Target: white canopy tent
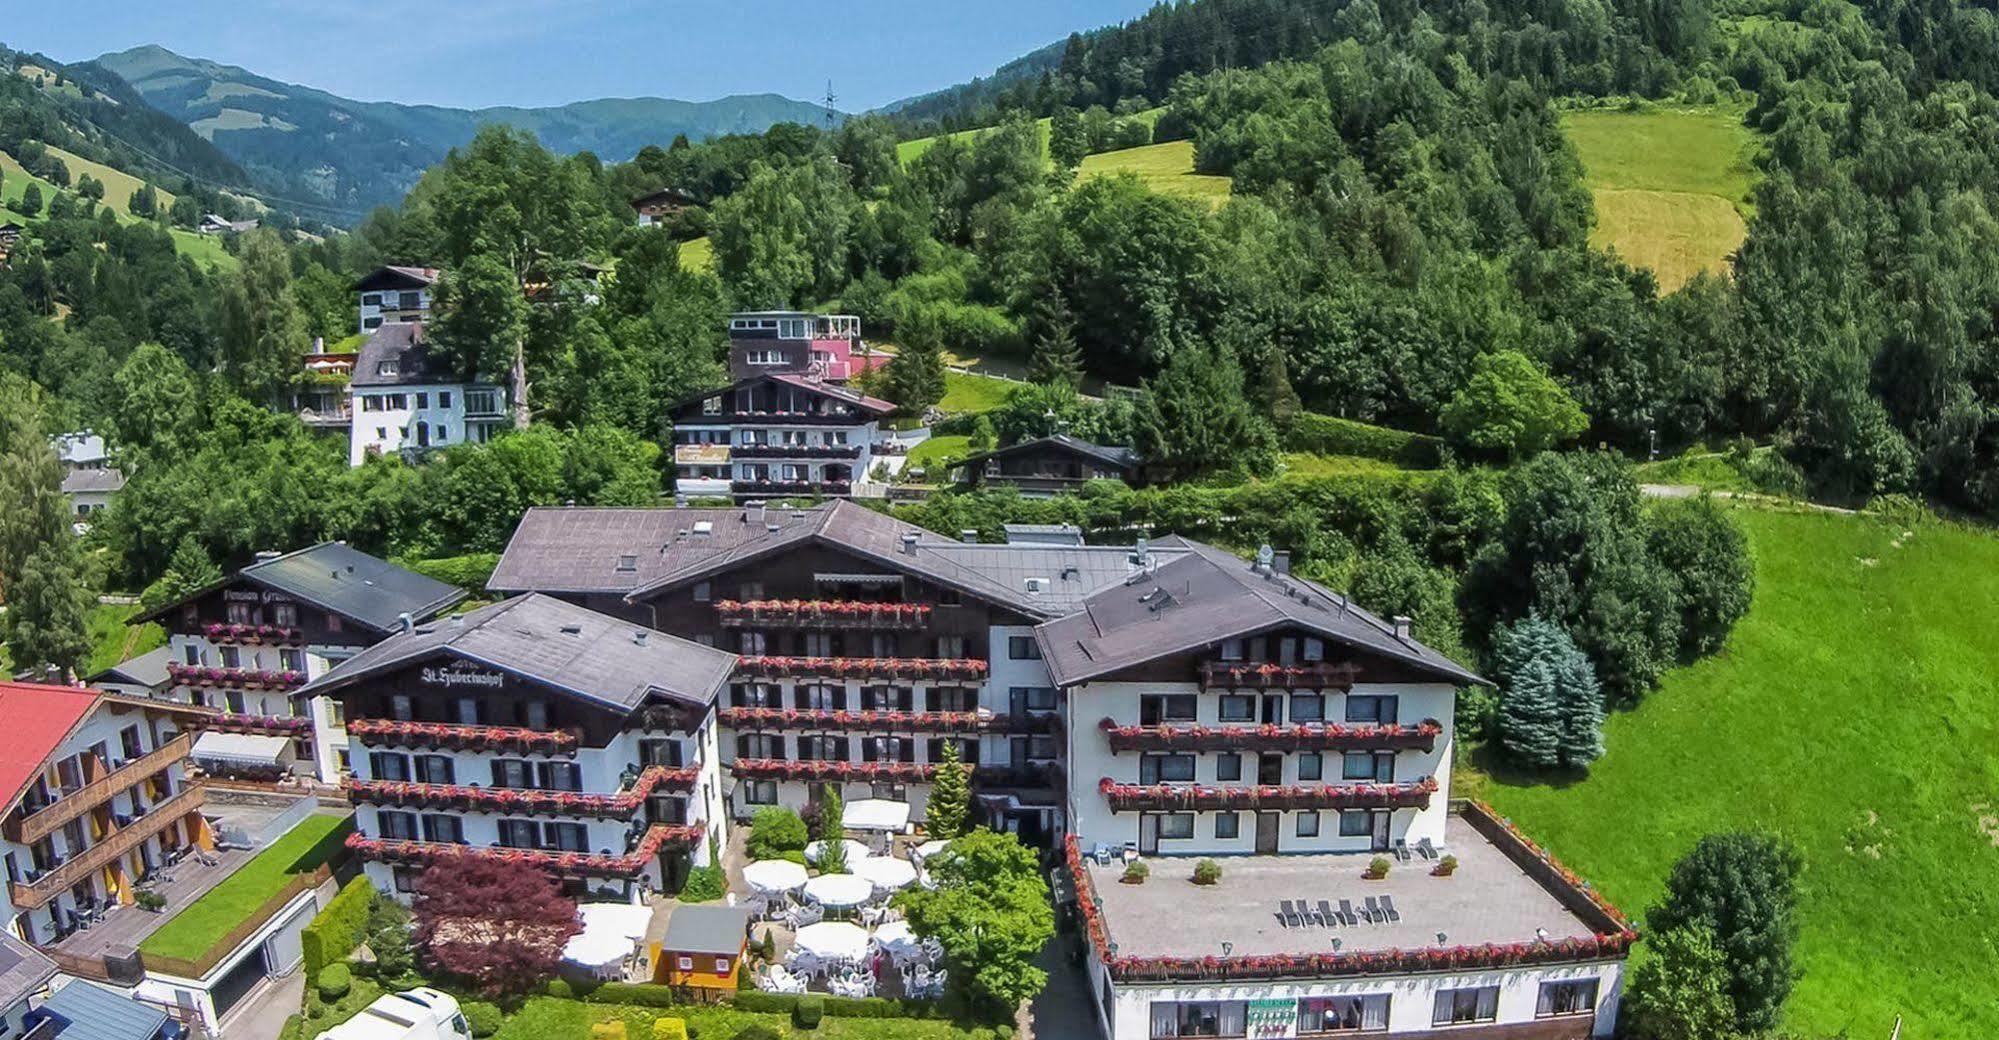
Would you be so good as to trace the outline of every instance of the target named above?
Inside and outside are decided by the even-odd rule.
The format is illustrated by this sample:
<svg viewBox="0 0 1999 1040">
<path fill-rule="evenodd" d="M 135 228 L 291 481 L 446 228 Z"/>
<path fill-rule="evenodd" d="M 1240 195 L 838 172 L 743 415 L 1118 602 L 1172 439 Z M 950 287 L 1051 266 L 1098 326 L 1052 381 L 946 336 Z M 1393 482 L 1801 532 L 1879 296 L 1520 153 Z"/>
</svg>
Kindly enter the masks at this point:
<svg viewBox="0 0 1999 1040">
<path fill-rule="evenodd" d="M 862 843 L 848 839 L 841 839 L 845 849 L 847 862 L 852 863 L 868 855 L 870 850 Z M 826 842 L 822 841 L 814 841 L 807 844 L 804 850 L 805 859 L 815 864 L 820 861 Z"/>
<path fill-rule="evenodd" d="M 653 911 L 648 907 L 623 904 L 584 904 L 577 909 L 584 929 L 570 939 L 564 950 L 563 959 L 591 969 L 620 964 L 636 950 L 638 944 L 646 935 Z"/>
<path fill-rule="evenodd" d="M 912 807 L 906 802 L 883 799 L 860 799 L 847 804 L 842 815 L 842 821 L 846 828 L 854 830 L 900 833 L 908 828 Z"/>
<path fill-rule="evenodd" d="M 912 952 L 920 948 L 920 943 L 906 921 L 898 920 L 884 923 L 873 932 L 874 941 L 892 952 Z"/>
<path fill-rule="evenodd" d="M 837 909 L 857 906 L 867 903 L 874 895 L 874 884 L 866 879 L 852 874 L 829 874 L 810 879 L 804 886 L 804 893 L 807 899 L 824 907 Z"/>
<path fill-rule="evenodd" d="M 762 860 L 749 863 L 743 869 L 744 881 L 753 889 L 766 895 L 794 891 L 807 882 L 808 876 L 805 866 L 786 860 Z"/>
<path fill-rule="evenodd" d="M 826 960 L 857 961 L 867 956 L 869 936 L 860 926 L 845 922 L 822 922 L 801 927 L 795 935 L 794 950 Z"/>
<path fill-rule="evenodd" d="M 915 866 L 908 861 L 884 856 L 868 856 L 850 864 L 849 868 L 854 875 L 866 879 L 878 890 L 891 891 L 905 887 L 915 881 L 917 876 Z"/>
<path fill-rule="evenodd" d="M 950 839 L 938 839 L 925 842 L 915 847 L 915 852 L 920 859 L 929 859 L 944 851 L 950 844 Z"/>
</svg>

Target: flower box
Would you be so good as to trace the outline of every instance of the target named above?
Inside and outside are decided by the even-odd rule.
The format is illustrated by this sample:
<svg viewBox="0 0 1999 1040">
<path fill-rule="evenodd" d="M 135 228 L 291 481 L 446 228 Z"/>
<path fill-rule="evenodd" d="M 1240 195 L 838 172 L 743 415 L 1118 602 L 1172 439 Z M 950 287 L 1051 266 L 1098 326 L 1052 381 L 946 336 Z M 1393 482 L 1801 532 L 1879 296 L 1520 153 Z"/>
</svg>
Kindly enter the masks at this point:
<svg viewBox="0 0 1999 1040">
<path fill-rule="evenodd" d="M 480 812 L 541 814 L 617 819 L 631 816 L 657 790 L 690 791 L 698 780 L 698 769 L 654 766 L 643 770 L 630 786 L 614 794 L 604 795 L 562 791 L 433 784 L 412 782 L 350 779 L 345 786 L 355 802 Z"/>
<path fill-rule="evenodd" d="M 1433 718 L 1414 725 L 1348 725 L 1334 723 L 1152 726 L 1120 725 L 1108 717 L 1098 723 L 1114 751 L 1286 751 L 1376 749 L 1410 749 L 1432 751 L 1443 725 Z"/>
<path fill-rule="evenodd" d="M 574 730 L 542 730 L 517 727 L 486 726 L 376 719 L 349 719 L 346 724 L 347 734 L 364 742 L 390 746 L 494 752 L 536 753 L 574 755 L 580 743 L 580 735 Z"/>
<path fill-rule="evenodd" d="M 295 688 L 306 682 L 306 673 L 295 670 L 272 670 L 188 665 L 170 662 L 168 668 L 170 679 L 179 684 L 195 686 L 269 690 L 282 690 Z"/>
<path fill-rule="evenodd" d="M 765 600 L 748 602 L 721 601 L 716 606 L 720 621 L 726 627 L 775 627 L 921 630 L 929 625 L 933 610 L 931 604 L 886 603 L 822 600 Z"/>
<path fill-rule="evenodd" d="M 363 860 L 423 867 L 439 863 L 449 863 L 472 857 L 530 865 L 564 876 L 631 878 L 645 870 L 664 847 L 691 848 L 699 844 L 706 832 L 703 823 L 685 825 L 654 825 L 648 828 L 629 852 L 619 855 L 492 847 L 367 837 L 357 832 L 347 837 L 345 846 Z"/>
<path fill-rule="evenodd" d="M 1261 809 L 1286 810 L 1344 808 L 1426 808 L 1439 786 L 1433 776 L 1409 783 L 1355 783 L 1312 785 L 1219 786 L 1195 784 L 1124 784 L 1105 777 L 1100 782 L 1100 790 L 1114 812 Z"/>
<path fill-rule="evenodd" d="M 229 622 L 212 622 L 203 625 L 203 634 L 211 643 L 226 644 L 295 646 L 303 642 L 303 631 L 297 627 Z"/>
<path fill-rule="evenodd" d="M 960 681 L 982 681 L 988 673 L 988 662 L 975 659 L 746 656 L 739 659 L 737 673 L 744 676 L 771 678 L 787 677 L 868 679 L 875 678 Z"/>
<path fill-rule="evenodd" d="M 877 732 L 945 733 L 973 733 L 1004 730 L 1011 722 L 1010 717 L 974 712 L 942 712 L 860 711 L 776 708 L 734 707 L 720 709 L 717 714 L 724 725 L 737 729 L 768 730 L 820 729 Z"/>
<path fill-rule="evenodd" d="M 203 720 L 197 724 L 200 728 L 228 732 L 298 736 L 311 732 L 313 728 L 312 720 L 304 717 L 278 716 L 232 713 L 223 713 Z"/>
<path fill-rule="evenodd" d="M 1350 689 L 1358 675 L 1358 666 L 1347 662 L 1317 662 L 1299 665 L 1284 665 L 1266 662 L 1222 662 L 1212 661 L 1202 664 L 1200 676 L 1202 688 L 1297 689 Z"/>
</svg>

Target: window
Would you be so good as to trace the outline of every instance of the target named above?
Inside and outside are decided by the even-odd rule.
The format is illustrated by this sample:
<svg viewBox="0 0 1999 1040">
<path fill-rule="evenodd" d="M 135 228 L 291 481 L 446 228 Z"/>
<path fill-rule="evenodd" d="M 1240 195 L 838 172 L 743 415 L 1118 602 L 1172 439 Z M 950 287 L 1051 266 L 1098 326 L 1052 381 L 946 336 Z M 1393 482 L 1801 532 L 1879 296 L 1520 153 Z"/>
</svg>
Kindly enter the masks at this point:
<svg viewBox="0 0 1999 1040">
<path fill-rule="evenodd" d="M 1140 762 L 1140 783 L 1147 784 L 1182 782 L 1194 781 L 1195 757 L 1189 754 L 1170 755 L 1143 755 Z"/>
<path fill-rule="evenodd" d="M 410 695 L 392 695 L 391 702 L 391 710 L 392 718 L 397 721 L 413 721 L 413 705 Z"/>
<path fill-rule="evenodd" d="M 438 404 L 441 409 L 450 409 L 452 406 L 452 392 L 448 391 L 440 391 L 438 394 Z"/>
<path fill-rule="evenodd" d="M 414 310 L 422 308 L 420 292 L 412 291 L 401 291 L 399 295 L 399 309 L 406 310 Z"/>
<path fill-rule="evenodd" d="M 1348 752 L 1343 757 L 1342 778 L 1349 780 L 1368 780 L 1382 782 L 1392 782 L 1394 775 L 1395 754 L 1391 752 Z"/>
<path fill-rule="evenodd" d="M 1303 640 L 1302 659 L 1307 662 L 1320 662 L 1324 660 L 1324 641 L 1316 637 L 1307 637 Z"/>
<path fill-rule="evenodd" d="M 496 759 L 491 762 L 492 782 L 494 787 L 518 789 L 533 787 L 533 764 L 524 760 Z"/>
<path fill-rule="evenodd" d="M 1222 642 L 1220 652 L 1221 659 L 1225 661 L 1244 661 L 1244 641 L 1239 638 L 1230 638 Z"/>
<path fill-rule="evenodd" d="M 411 779 L 409 759 L 407 755 L 391 752 L 370 752 L 369 757 L 371 779 L 406 782 Z"/>
<path fill-rule="evenodd" d="M 543 825 L 545 847 L 566 852 L 588 852 L 587 828 L 582 823 L 552 822 Z"/>
<path fill-rule="evenodd" d="M 274 603 L 273 608 L 273 623 L 282 627 L 296 627 L 298 623 L 298 612 L 297 605 L 293 603 Z"/>
<path fill-rule="evenodd" d="M 1599 984 L 1596 978 L 1547 982 L 1543 982 L 1540 987 L 1536 1011 L 1536 1018 L 1578 1015 L 1592 1013 L 1596 1006 Z"/>
<path fill-rule="evenodd" d="M 1052 687 L 1014 687 L 1009 689 L 1010 696 L 1018 696 L 1024 703 L 1027 711 L 1052 711 L 1057 709 L 1057 690 Z"/>
<path fill-rule="evenodd" d="M 939 658 L 948 659 L 960 659 L 966 657 L 967 639 L 962 635 L 945 635 L 937 637 L 936 644 L 936 653 Z"/>
<path fill-rule="evenodd" d="M 1442 1026 L 1495 1021 L 1499 987 L 1495 985 L 1438 991 L 1435 998 L 1433 1025 Z"/>
<path fill-rule="evenodd" d="M 539 835 L 536 822 L 525 820 L 503 819 L 498 822 L 499 841 L 501 845 L 513 848 L 537 848 Z"/>
<path fill-rule="evenodd" d="M 693 957 L 686 955 L 682 955 L 678 957 L 678 967 L 680 971 L 691 972 L 693 969 Z"/>
<path fill-rule="evenodd" d="M 1318 752 L 1306 752 L 1299 755 L 1297 761 L 1297 780 L 1302 781 L 1317 781 L 1323 778 L 1323 755 Z"/>
<path fill-rule="evenodd" d="M 1348 809 L 1339 812 L 1339 835 L 1343 837 L 1362 837 L 1372 835 L 1372 830 L 1370 812 L 1366 810 Z"/>
<path fill-rule="evenodd" d="M 1298 1035 L 1351 1032 L 1381 1032 L 1387 1029 L 1390 994 L 1372 994 L 1372 995 L 1307 998 L 1298 1001 Z"/>
<path fill-rule="evenodd" d="M 847 738 L 843 736 L 817 735 L 805 735 L 798 738 L 798 756 L 800 760 L 811 761 L 848 761 L 849 746 Z"/>
<path fill-rule="evenodd" d="M 1140 722 L 1144 725 L 1155 725 L 1169 721 L 1193 721 L 1196 717 L 1198 700 L 1194 694 L 1177 694 L 1173 695 L 1149 695 L 1141 697 L 1140 708 Z"/>
<path fill-rule="evenodd" d="M 1225 695 L 1219 698 L 1219 719 L 1224 722 L 1249 722 L 1255 719 L 1256 698 L 1245 695 Z"/>
<path fill-rule="evenodd" d="M 120 732 L 119 736 L 121 753 L 124 759 L 128 761 L 135 760 L 144 754 L 142 744 L 140 727 L 136 724 L 124 727 Z"/>
<path fill-rule="evenodd" d="M 1300 811 L 1296 823 L 1296 834 L 1300 837 L 1317 837 L 1320 833 L 1320 814 L 1316 811 Z"/>
<path fill-rule="evenodd" d="M 1194 813 L 1170 813 L 1158 815 L 1158 837 L 1162 839 L 1191 839 L 1194 835 Z"/>
<path fill-rule="evenodd" d="M 1346 722 L 1354 723 L 1394 724 L 1397 720 L 1397 696 L 1349 695 L 1346 700 Z"/>
<path fill-rule="evenodd" d="M 1301 694 L 1290 697 L 1290 719 L 1296 723 L 1319 722 L 1324 720 L 1324 696 L 1316 694 Z"/>
<path fill-rule="evenodd" d="M 580 766 L 573 762 L 546 762 L 537 764 L 537 773 L 538 785 L 541 789 L 576 792 L 581 791 Z"/>
<path fill-rule="evenodd" d="M 463 844 L 462 819 L 457 816 L 438 814 L 426 814 L 421 818 L 422 832 L 425 841 L 442 843 Z"/>
<path fill-rule="evenodd" d="M 1050 735 L 1032 735 L 1029 739 L 1028 758 L 1034 761 L 1044 761 L 1053 760 L 1056 756 L 1056 745 L 1055 738 Z"/>
<path fill-rule="evenodd" d="M 714 969 L 716 974 L 727 974 L 730 970 L 731 959 L 723 957 L 717 957 L 714 961 Z"/>
<path fill-rule="evenodd" d="M 377 813 L 378 827 L 381 838 L 392 840 L 418 840 L 419 832 L 416 814 L 408 812 L 384 810 Z"/>
<path fill-rule="evenodd" d="M 382 296 L 378 293 L 362 294 L 361 301 L 361 305 L 365 307 L 380 307 L 382 300 Z"/>
<path fill-rule="evenodd" d="M 184 644 L 183 651 L 184 663 L 191 666 L 197 666 L 201 664 L 201 648 L 196 644 Z"/>
<path fill-rule="evenodd" d="M 707 398 L 703 402 L 702 407 L 704 415 L 719 415 L 722 411 L 722 400 L 719 396 Z"/>
<path fill-rule="evenodd" d="M 429 405 L 429 396 L 428 392 L 419 392 L 414 395 L 415 401 L 415 407 L 418 409 L 428 409 Z"/>
<path fill-rule="evenodd" d="M 238 646 L 227 645 L 220 648 L 221 665 L 226 668 L 243 668 L 241 650 Z"/>
<path fill-rule="evenodd" d="M 1216 763 L 1216 781 L 1240 781 L 1242 773 L 1242 756 L 1238 753 L 1225 753 L 1217 756 Z"/>
<path fill-rule="evenodd" d="M 829 657 L 836 656 L 833 634 L 828 633 L 807 632 L 803 638 L 803 651 L 805 656 L 816 657 Z M 886 654 L 878 652 L 870 655 L 876 657 L 895 657 L 892 651 Z"/>
<path fill-rule="evenodd" d="M 750 781 L 745 784 L 745 793 L 746 803 L 752 805 L 777 805 L 777 786 L 775 781 Z"/>
<path fill-rule="evenodd" d="M 712 586 L 708 581 L 696 582 L 692 591 L 694 602 L 710 602 L 712 594 Z"/>
<path fill-rule="evenodd" d="M 1240 814 L 1236 812 L 1220 812 L 1214 816 L 1214 835 L 1216 839 L 1235 839 L 1239 836 Z"/>
<path fill-rule="evenodd" d="M 418 782 L 431 784 L 448 785 L 455 783 L 454 763 L 449 757 L 441 755 L 418 755 L 415 762 Z"/>
<path fill-rule="evenodd" d="M 753 759 L 783 759 L 785 755 L 784 739 L 781 735 L 771 734 L 743 734 L 738 736 L 738 757 Z"/>
<path fill-rule="evenodd" d="M 1151 1023 L 1150 1036 L 1158 1040 L 1183 1037 L 1238 1037 L 1247 1035 L 1247 1001 L 1174 1002 L 1156 1001 L 1151 1004 Z"/>
<path fill-rule="evenodd" d="M 395 867 L 392 870 L 393 883 L 396 891 L 400 893 L 413 893 L 422 874 L 421 868 Z"/>
<path fill-rule="evenodd" d="M 795 692 L 796 706 L 802 710 L 837 711 L 846 709 L 846 688 L 842 686 L 817 684 L 798 687 Z"/>
<path fill-rule="evenodd" d="M 1039 660 L 1042 656 L 1041 651 L 1037 641 L 1032 636 L 1010 636 L 1009 641 L 1009 658 L 1015 660 Z"/>
<path fill-rule="evenodd" d="M 279 664 L 282 669 L 291 671 L 302 672 L 306 670 L 305 654 L 302 650 L 294 648 L 280 648 L 278 652 Z"/>
</svg>

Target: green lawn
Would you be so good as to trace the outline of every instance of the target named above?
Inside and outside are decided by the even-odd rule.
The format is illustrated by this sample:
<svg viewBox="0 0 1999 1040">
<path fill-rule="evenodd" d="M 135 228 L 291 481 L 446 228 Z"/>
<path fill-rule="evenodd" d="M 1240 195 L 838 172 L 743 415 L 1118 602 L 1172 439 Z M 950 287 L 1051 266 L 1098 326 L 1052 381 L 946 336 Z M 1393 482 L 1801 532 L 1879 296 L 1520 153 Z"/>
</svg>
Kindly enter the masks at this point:
<svg viewBox="0 0 1999 1040">
<path fill-rule="evenodd" d="M 127 625 L 126 620 L 140 612 L 140 606 L 100 604 L 91 609 L 86 618 L 86 628 L 92 651 L 84 674 L 92 674 L 166 644 L 166 635 L 159 625 L 151 623 L 136 627 Z"/>
<path fill-rule="evenodd" d="M 683 242 L 680 247 L 679 259 L 682 266 L 688 270 L 713 273 L 715 265 L 712 243 L 709 238 L 705 236 Z"/>
<path fill-rule="evenodd" d="M 920 468 L 925 470 L 925 480 L 932 483 L 940 482 L 948 476 L 938 466 L 948 458 L 962 459 L 972 453 L 969 444 L 970 436 L 933 436 L 911 450 L 904 471 Z"/>
<path fill-rule="evenodd" d="M 1606 728 L 1608 753 L 1587 780 L 1570 785 L 1485 783 L 1492 802 L 1636 917 L 1658 899 L 1669 866 L 1702 834 L 1727 828 L 1770 827 L 1798 845 L 1807 859 L 1801 894 L 1800 979 L 1785 1024 L 1805 1036 L 1888 1037 L 1897 1015 L 1905 1016 L 1904 1039 L 1999 1035 L 1999 975 L 1993 971 L 1993 934 L 1999 934 L 1999 653 L 1990 616 L 1999 596 L 1999 537 L 1940 524 L 1907 529 L 1873 519 L 1737 508 L 1754 544 L 1758 583 L 1754 605 L 1723 654 L 1672 672 L 1638 709 L 1612 717 Z"/>
<path fill-rule="evenodd" d="M 810 1037 L 825 1040 L 963 1040 L 982 1035 L 990 1038 L 991 1032 L 961 1030 L 950 1022 L 938 1020 L 848 1018 L 825 1017 L 816 1030 L 796 1030 L 788 1015 L 739 1011 L 727 1006 L 660 1009 L 606 1004 L 591 1004 L 547 997 L 528 999 L 518 1012 L 507 1017 L 494 1040 L 585 1040 L 593 1023 L 624 1021 L 628 1040 L 651 1040 L 654 1021 L 663 1017 L 682 1018 L 699 1037 L 726 1040 L 752 1025 L 764 1025 L 783 1037 Z"/>
<path fill-rule="evenodd" d="M 1598 223 L 1591 241 L 1601 247 L 1615 248 L 1629 263 L 1653 268 L 1665 290 L 1675 289 L 1701 270 L 1725 271 L 1727 257 L 1746 237 L 1745 218 L 1752 213 L 1748 196 L 1754 183 L 1755 136 L 1741 123 L 1741 110 L 1706 107 L 1644 111 L 1584 110 L 1566 113 L 1562 123 L 1585 165 L 1585 183 L 1595 195 Z"/>
<path fill-rule="evenodd" d="M 1384 460 L 1345 455 L 1325 455 L 1305 453 L 1284 453 L 1280 458 L 1282 476 L 1296 478 L 1310 478 L 1344 476 L 1372 476 L 1401 475 L 1411 472 Z"/>
<path fill-rule="evenodd" d="M 938 407 L 951 414 L 987 411 L 1000 406 L 1009 392 L 1020 384 L 987 376 L 954 372 L 946 372 L 946 392 Z"/>
<path fill-rule="evenodd" d="M 1191 141 L 1182 140 L 1087 156 L 1080 166 L 1080 178 L 1128 172 L 1134 173 L 1155 192 L 1183 197 L 1218 205 L 1230 198 L 1232 182 L 1229 177 L 1194 173 L 1194 147 Z"/>
<path fill-rule="evenodd" d="M 316 870 L 338 848 L 352 822 L 349 816 L 321 814 L 306 818 L 213 889 L 180 912 L 140 944 L 142 954 L 191 960 L 198 959 L 248 916 L 273 897 L 289 882 L 291 875 Z"/>
<path fill-rule="evenodd" d="M 0 213 L 7 219 L 25 223 L 30 219 L 19 211 L 17 204 L 31 181 L 39 187 L 43 202 L 42 217 L 58 189 L 54 185 L 28 174 L 10 154 L 0 151 Z M 130 176 L 57 149 L 50 150 L 64 158 L 71 171 L 73 180 L 86 171 L 107 182 L 107 190 L 103 204 L 124 219 L 131 219 L 127 207 L 130 194 L 139 182 Z M 168 230 L 178 251 L 203 266 L 216 265 L 226 270 L 234 269 L 239 261 L 224 250 L 220 238 L 199 235 L 185 229 L 173 228 Z M 160 189 L 160 206 L 169 207 L 174 196 Z"/>
</svg>

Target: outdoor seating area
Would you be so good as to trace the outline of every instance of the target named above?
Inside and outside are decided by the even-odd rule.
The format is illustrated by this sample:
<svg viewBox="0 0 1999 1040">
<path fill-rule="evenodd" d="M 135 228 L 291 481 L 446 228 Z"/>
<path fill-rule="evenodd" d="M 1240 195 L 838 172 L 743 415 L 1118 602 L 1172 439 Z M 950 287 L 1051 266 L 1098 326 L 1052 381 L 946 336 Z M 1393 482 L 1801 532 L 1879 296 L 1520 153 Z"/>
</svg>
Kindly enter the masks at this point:
<svg viewBox="0 0 1999 1040">
<path fill-rule="evenodd" d="M 654 910 L 649 906 L 618 903 L 589 903 L 577 907 L 583 930 L 570 939 L 563 952 L 563 961 L 601 980 L 618 981 L 649 978 L 645 941 Z"/>
</svg>

